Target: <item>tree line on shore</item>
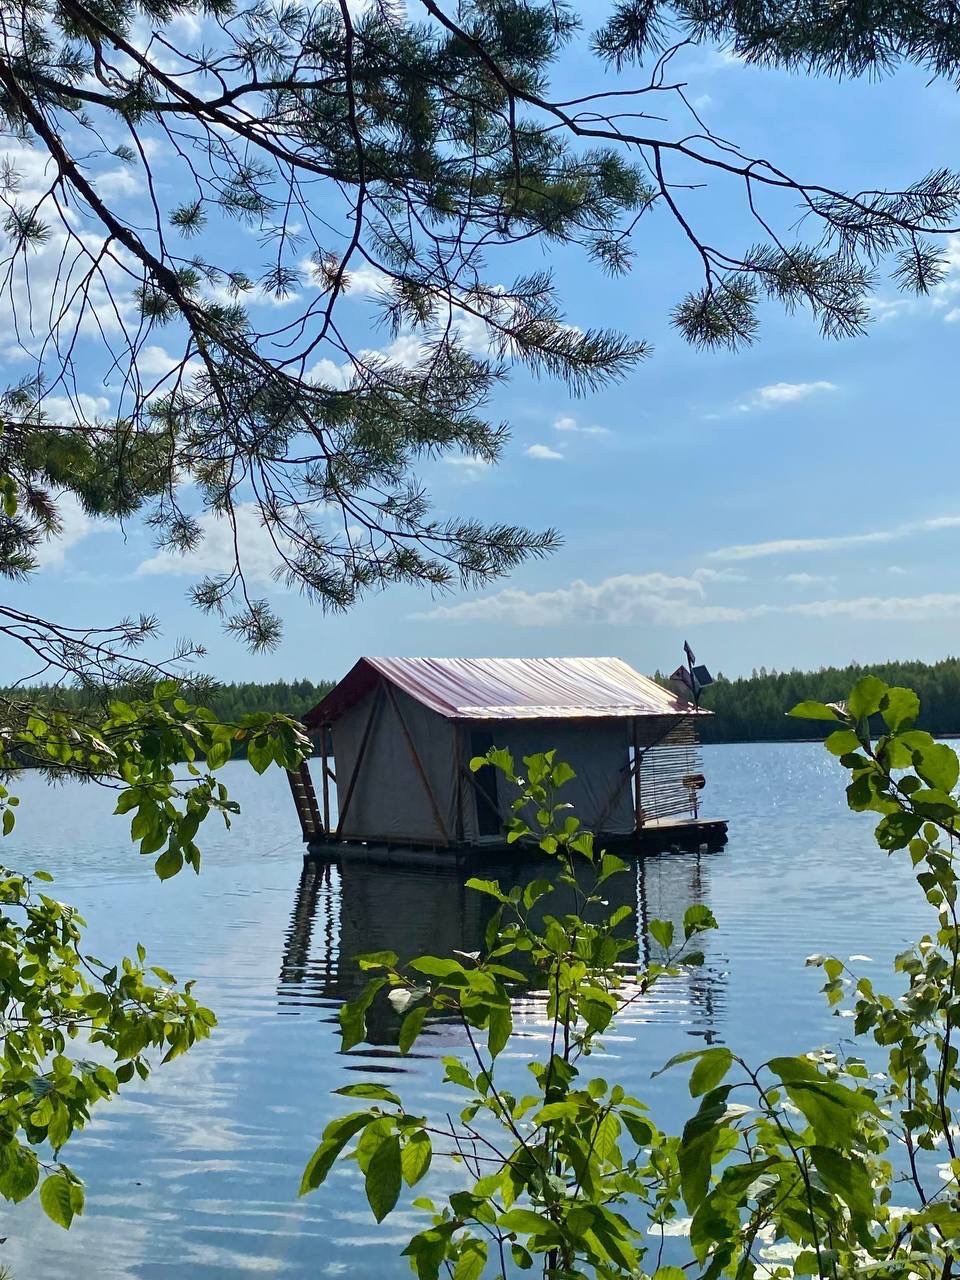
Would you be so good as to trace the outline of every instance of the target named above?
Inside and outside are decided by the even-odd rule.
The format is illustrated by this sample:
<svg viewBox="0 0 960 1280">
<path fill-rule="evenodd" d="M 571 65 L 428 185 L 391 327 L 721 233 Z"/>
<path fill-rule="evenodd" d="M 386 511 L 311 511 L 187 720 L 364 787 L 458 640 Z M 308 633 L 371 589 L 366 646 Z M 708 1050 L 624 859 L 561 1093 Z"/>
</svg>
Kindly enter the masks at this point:
<svg viewBox="0 0 960 1280">
<path fill-rule="evenodd" d="M 701 724 L 701 739 L 709 743 L 745 741 L 796 740 L 823 737 L 830 731 L 831 725 L 787 717 L 787 711 L 801 701 L 810 700 L 829 703 L 842 700 L 852 685 L 864 674 L 875 674 L 889 685 L 913 688 L 919 696 L 921 708 L 918 727 L 941 737 L 960 733 L 960 658 L 948 657 L 934 663 L 899 661 L 865 665 L 852 663 L 845 667 L 825 667 L 815 671 L 769 671 L 762 667 L 747 677 L 728 679 L 720 676 L 703 693 L 701 705 L 716 714 Z"/>
</svg>

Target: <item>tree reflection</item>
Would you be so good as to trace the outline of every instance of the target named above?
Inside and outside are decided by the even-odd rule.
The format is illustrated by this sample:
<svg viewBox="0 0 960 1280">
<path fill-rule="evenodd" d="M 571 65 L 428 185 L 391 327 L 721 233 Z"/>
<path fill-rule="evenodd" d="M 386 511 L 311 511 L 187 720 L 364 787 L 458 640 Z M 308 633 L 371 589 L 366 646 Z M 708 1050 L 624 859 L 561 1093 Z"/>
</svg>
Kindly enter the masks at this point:
<svg viewBox="0 0 960 1280">
<path fill-rule="evenodd" d="M 470 874 L 499 880 L 504 889 L 550 874 L 549 860 L 522 857 L 469 868 L 396 869 L 357 860 L 334 866 L 305 858 L 285 940 L 278 985 L 279 1012 L 292 1015 L 306 1006 L 330 1006 L 356 997 L 366 980 L 355 959 L 367 951 L 392 950 L 404 961 L 423 954 L 450 955 L 454 952 L 475 952 L 483 949 L 485 929 L 496 906 L 493 899 L 464 887 Z M 603 887 L 609 908 L 627 904 L 635 915 L 622 926 L 625 936 L 633 935 L 637 945 L 624 961 L 641 967 L 664 960 L 662 949 L 647 933 L 650 919 L 670 919 L 681 934 L 684 911 L 692 904 L 709 902 L 709 868 L 715 853 L 671 853 L 636 860 L 625 874 L 611 878 Z M 671 986 L 672 1000 L 683 1004 L 690 1032 L 712 1043 L 725 980 L 724 967 L 709 956 L 705 966 L 684 972 Z M 385 1046 L 396 1043 L 399 1020 L 385 999 L 377 1003 L 367 1020 L 370 1043 Z M 543 909 L 555 915 L 571 910 L 573 904 L 560 889 L 542 901 Z M 521 998 L 525 1007 L 537 999 L 533 990 Z M 643 1000 L 633 1010 L 643 1019 Z"/>
</svg>

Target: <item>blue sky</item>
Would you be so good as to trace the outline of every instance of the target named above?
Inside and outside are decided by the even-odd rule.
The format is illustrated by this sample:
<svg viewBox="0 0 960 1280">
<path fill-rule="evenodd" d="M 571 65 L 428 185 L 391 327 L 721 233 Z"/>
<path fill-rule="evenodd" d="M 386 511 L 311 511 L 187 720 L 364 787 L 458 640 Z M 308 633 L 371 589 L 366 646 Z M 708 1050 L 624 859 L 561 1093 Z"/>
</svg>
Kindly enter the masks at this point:
<svg viewBox="0 0 960 1280">
<path fill-rule="evenodd" d="M 68 507 L 65 539 L 44 549 L 42 570 L 27 587 L 6 592 L 12 603 L 70 624 L 111 622 L 121 613 L 157 612 L 169 641 L 184 634 L 209 646 L 208 669 L 225 680 L 337 676 L 363 653 L 454 655 L 616 654 L 645 670 L 675 666 L 685 637 L 711 669 L 733 675 L 759 667 L 776 668 L 953 654 L 960 611 L 960 497 L 956 490 L 955 364 L 960 332 L 960 240 L 951 248 L 955 265 L 933 298 L 913 301 L 880 284 L 870 336 L 841 342 L 823 340 L 809 317 L 767 310 L 758 344 L 740 354 L 696 352 L 669 328 L 669 309 L 698 280 L 696 261 L 677 227 L 662 213 L 640 233 L 636 269 L 622 281 L 600 277 L 579 254 L 566 252 L 523 265 L 554 267 L 570 320 L 580 326 L 613 325 L 653 343 L 653 354 L 622 385 L 573 401 L 562 385 L 519 374 L 498 394 L 495 411 L 512 424 L 512 439 L 496 469 L 461 458 L 429 463 L 420 470 L 440 511 L 560 527 L 566 543 L 550 560 L 525 566 L 498 587 L 440 598 L 406 588 L 369 598 L 345 617 L 332 617 L 272 584 L 265 542 L 253 518 L 241 529 L 251 577 L 285 617 L 285 638 L 276 653 L 253 657 L 185 602 L 190 581 L 223 562 L 225 532 L 212 526 L 200 552 L 183 560 L 157 553 L 143 525 L 102 529 Z M 800 176 L 849 189 L 907 183 L 937 166 L 955 164 L 960 99 L 948 85 L 928 86 L 912 71 L 878 84 L 840 84 L 748 69 L 716 53 L 697 51 L 688 59 L 689 94 L 716 131 Z M 711 234 L 740 250 L 757 237 L 735 192 L 713 184 L 686 195 L 688 209 Z M 359 287 L 347 302 L 355 335 L 363 335 L 373 314 Z M 583 64 L 572 57 L 564 69 L 572 90 L 585 81 Z M 97 379 L 88 389 L 108 413 L 114 392 Z M 20 654 L 3 651 L 9 671 L 28 671 Z M 16 377 L 18 354 L 7 346 L 6 376 Z M 370 328 L 368 346 L 384 345 L 384 335 Z"/>
</svg>

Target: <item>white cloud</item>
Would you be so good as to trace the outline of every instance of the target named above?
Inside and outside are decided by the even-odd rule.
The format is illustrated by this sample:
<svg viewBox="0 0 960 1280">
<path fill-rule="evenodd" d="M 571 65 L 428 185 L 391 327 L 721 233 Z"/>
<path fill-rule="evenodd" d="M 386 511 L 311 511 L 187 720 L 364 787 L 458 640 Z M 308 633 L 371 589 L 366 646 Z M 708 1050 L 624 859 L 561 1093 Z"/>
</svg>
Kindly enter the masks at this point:
<svg viewBox="0 0 960 1280">
<path fill-rule="evenodd" d="M 887 530 L 876 530 L 864 533 L 811 538 L 780 539 L 749 544 L 732 545 L 708 552 L 710 559 L 737 561 L 806 552 L 825 552 L 900 540 L 918 534 L 950 528 L 960 527 L 960 515 L 947 515 L 903 524 Z"/>
<path fill-rule="evenodd" d="M 328 358 L 321 358 L 305 372 L 305 381 L 341 390 L 345 389 L 349 386 L 354 373 L 353 366 L 348 363 L 339 364 Z"/>
<path fill-rule="evenodd" d="M 960 320 L 960 308 L 952 305 L 960 291 L 960 234 L 948 236 L 945 248 L 946 270 L 943 280 L 931 289 L 926 296 L 910 296 L 878 297 L 870 300 L 870 308 L 874 318 L 881 322 L 895 320 L 905 316 L 942 312 L 943 322 L 952 324 Z"/>
<path fill-rule="evenodd" d="M 799 402 L 815 395 L 831 393 L 837 390 L 836 385 L 828 381 L 820 380 L 800 383 L 778 382 L 758 388 L 737 404 L 738 412 L 751 412 L 757 410 L 770 410 Z"/>
<path fill-rule="evenodd" d="M 548 446 L 543 444 L 536 443 L 528 446 L 524 451 L 525 455 L 533 459 L 544 460 L 564 460 L 564 455 Z"/>
<path fill-rule="evenodd" d="M 234 567 L 237 550 L 247 580 L 264 583 L 274 581 L 281 559 L 268 531 L 261 521 L 257 503 L 239 503 L 235 509 L 236 523 L 236 551 L 234 544 L 234 530 L 230 521 L 210 512 L 202 513 L 197 519 L 204 537 L 192 552 L 182 553 L 169 549 L 162 549 L 138 565 L 137 574 L 142 576 L 165 575 L 198 577 L 202 575 L 228 572 Z"/>
<path fill-rule="evenodd" d="M 487 621 L 523 626 L 544 626 L 570 622 L 628 623 L 643 615 L 682 607 L 684 599 L 699 599 L 704 589 L 695 579 L 656 573 L 619 575 L 591 584 L 580 579 L 562 588 L 531 593 L 514 587 L 450 605 L 440 605 L 419 617 L 460 622 Z"/>
<path fill-rule="evenodd" d="M 899 621 L 911 625 L 919 621 L 960 616 L 960 593 L 934 593 L 910 597 L 865 596 L 737 606 L 704 602 L 701 584 L 694 579 L 653 573 L 641 575 L 618 575 L 591 584 L 580 580 L 550 591 L 528 592 L 514 588 L 448 605 L 441 605 L 415 617 L 441 621 L 536 627 L 560 626 L 572 623 L 617 626 L 634 625 L 639 622 L 678 628 L 722 623 L 740 623 L 771 615 L 824 619 L 842 617 L 870 622 Z"/>
<path fill-rule="evenodd" d="M 608 428 L 596 425 L 584 426 L 579 425 L 576 419 L 570 416 L 561 416 L 556 419 L 553 425 L 556 430 L 563 433 L 573 433 L 591 436 L 603 436 L 611 434 Z"/>
<path fill-rule="evenodd" d="M 784 577 L 784 581 L 789 584 L 799 587 L 807 587 L 820 584 L 830 583 L 836 581 L 835 576 L 829 575 L 814 574 L 806 572 L 787 573 Z"/>
<path fill-rule="evenodd" d="M 442 461 L 445 465 L 454 469 L 462 480 L 472 482 L 480 479 L 490 468 L 492 464 L 488 459 L 476 454 L 452 454 L 443 456 Z"/>
<path fill-rule="evenodd" d="M 730 568 L 716 569 L 708 567 L 700 567 L 693 572 L 693 578 L 699 582 L 730 582 L 741 583 L 749 580 L 748 575 Z"/>
<path fill-rule="evenodd" d="M 108 414 L 111 409 L 111 399 L 106 396 L 96 396 L 85 393 L 80 393 L 69 396 L 51 395 L 43 397 L 41 404 L 43 411 L 52 422 L 70 426 L 78 421 L 91 422 L 96 418 Z"/>
<path fill-rule="evenodd" d="M 895 564 L 888 566 L 887 570 L 890 574 L 900 576 L 906 576 L 908 572 L 905 568 Z"/>
<path fill-rule="evenodd" d="M 58 569 L 64 567 L 67 552 L 103 525 L 85 512 L 76 497 L 69 493 L 64 493 L 58 498 L 56 503 L 62 527 L 61 533 L 52 536 L 36 548 L 33 553 L 39 569 Z"/>
</svg>

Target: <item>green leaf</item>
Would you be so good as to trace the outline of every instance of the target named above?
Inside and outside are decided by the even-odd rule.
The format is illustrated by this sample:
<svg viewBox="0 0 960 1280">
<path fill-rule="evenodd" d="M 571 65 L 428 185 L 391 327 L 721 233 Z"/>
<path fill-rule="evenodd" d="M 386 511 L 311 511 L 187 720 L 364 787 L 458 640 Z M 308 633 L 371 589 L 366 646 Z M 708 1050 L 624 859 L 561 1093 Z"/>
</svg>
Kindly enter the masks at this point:
<svg viewBox="0 0 960 1280">
<path fill-rule="evenodd" d="M 479 1280 L 485 1268 L 487 1259 L 487 1247 L 485 1242 L 475 1238 L 469 1238 L 463 1242 L 460 1255 L 453 1272 L 452 1280 Z"/>
<path fill-rule="evenodd" d="M 2 821 L 2 832 L 3 836 L 9 835 L 13 830 L 15 823 L 15 814 L 11 809 L 7 808 L 3 810 Z"/>
<path fill-rule="evenodd" d="M 919 716 L 920 704 L 917 694 L 911 689 L 899 687 L 890 687 L 880 701 L 879 709 L 885 723 L 892 733 L 911 726 Z"/>
<path fill-rule="evenodd" d="M 873 1213 L 875 1205 L 874 1191 L 869 1171 L 863 1162 L 851 1154 L 838 1152 L 834 1147 L 815 1145 L 808 1149 L 810 1157 L 827 1190 L 844 1201 L 854 1215 L 866 1218 Z"/>
<path fill-rule="evenodd" d="M 837 757 L 850 753 L 858 751 L 861 745 L 856 733 L 851 730 L 836 730 L 825 739 L 824 744 L 827 750 Z"/>
<path fill-rule="evenodd" d="M 914 752 L 914 769 L 932 788 L 948 793 L 952 792 L 960 775 L 960 763 L 954 750 L 945 744 L 935 743 Z"/>
<path fill-rule="evenodd" d="M 221 767 L 230 760 L 232 753 L 231 744 L 227 741 L 219 741 L 212 744 L 206 753 L 206 761 L 208 770 L 213 771 Z"/>
<path fill-rule="evenodd" d="M 672 944 L 674 936 L 674 925 L 672 921 L 660 919 L 654 919 L 649 922 L 648 928 L 649 932 L 656 942 L 668 950 Z"/>
<path fill-rule="evenodd" d="M 689 1088 L 691 1096 L 697 1097 L 716 1087 L 727 1073 L 733 1062 L 733 1054 L 729 1048 L 718 1046 L 704 1051 L 690 1075 Z"/>
<path fill-rule="evenodd" d="M 444 979 L 456 974 L 464 974 L 464 967 L 458 962 L 448 959 L 425 955 L 414 959 L 409 962 L 409 967 L 427 976 Z"/>
<path fill-rule="evenodd" d="M 571 766 L 563 760 L 554 765 L 552 772 L 552 782 L 555 787 L 559 787 L 574 779 L 577 775 Z"/>
<path fill-rule="evenodd" d="M 470 878 L 465 883 L 465 887 L 474 891 L 491 896 L 501 902 L 508 902 L 507 896 L 501 890 L 498 882 L 477 878 Z"/>
<path fill-rule="evenodd" d="M 708 1192 L 713 1155 L 722 1133 L 729 1127 L 723 1123 L 727 1112 L 726 1102 L 731 1086 L 724 1086 L 706 1094 L 696 1115 L 689 1119 L 684 1128 L 678 1153 L 682 1194 L 689 1210 L 694 1213 Z"/>
<path fill-rule="evenodd" d="M 50 1219 L 67 1230 L 70 1226 L 76 1213 L 82 1211 L 83 1199 L 82 1188 L 60 1173 L 54 1173 L 45 1178 L 40 1187 L 40 1202 L 45 1212 Z"/>
<path fill-rule="evenodd" d="M 432 1158 L 432 1146 L 430 1137 L 424 1130 L 417 1130 L 404 1144 L 401 1155 L 401 1168 L 403 1179 L 408 1185 L 413 1186 L 428 1172 Z"/>
<path fill-rule="evenodd" d="M 710 1051 L 703 1049 L 696 1049 L 682 1052 L 673 1056 L 661 1067 L 650 1074 L 653 1080 L 673 1067 L 699 1058 L 705 1053 Z"/>
<path fill-rule="evenodd" d="M 370 980 L 361 994 L 356 1000 L 342 1006 L 338 1015 L 341 1028 L 341 1047 L 345 1052 L 363 1041 L 366 1033 L 366 1012 L 377 993 L 385 984 L 387 980 L 382 976 Z"/>
<path fill-rule="evenodd" d="M 385 1101 L 389 1102 L 398 1106 L 402 1106 L 401 1098 L 395 1093 L 382 1085 L 371 1082 L 362 1082 L 339 1088 L 333 1091 L 336 1095 L 351 1097 L 357 1097 Z"/>
<path fill-rule="evenodd" d="M 513 1028 L 512 1016 L 509 1005 L 492 1005 L 489 1010 L 488 1021 L 488 1047 L 491 1057 L 496 1058 L 508 1042 Z"/>
<path fill-rule="evenodd" d="M 709 929 L 714 929 L 718 927 L 716 919 L 709 908 L 703 904 L 693 904 L 685 910 L 683 924 L 685 941 L 689 941 L 692 936 Z"/>
<path fill-rule="evenodd" d="M 250 740 L 247 750 L 247 759 L 256 772 L 261 776 L 274 760 L 274 745 L 271 740 L 263 735 L 258 735 Z"/>
<path fill-rule="evenodd" d="M 835 721 L 842 718 L 841 713 L 835 708 L 819 702 L 809 700 L 800 702 L 787 713 L 790 717 L 819 720 Z"/>
<path fill-rule="evenodd" d="M 799 1108 L 814 1130 L 818 1142 L 828 1146 L 848 1145 L 853 1138 L 856 1121 L 864 1113 L 878 1114 L 876 1102 L 862 1089 L 850 1089 L 821 1075 L 810 1060 L 802 1058 L 776 1058 L 768 1063 L 770 1070 L 781 1079 L 791 1101 Z"/>
<path fill-rule="evenodd" d="M 380 1117 L 371 1112 L 358 1112 L 342 1117 L 328 1125 L 324 1133 L 324 1139 L 313 1154 L 303 1173 L 299 1190 L 301 1196 L 321 1185 L 344 1147 L 351 1137 Z"/>
<path fill-rule="evenodd" d="M 883 700 L 888 693 L 888 687 L 884 682 L 874 675 L 865 675 L 854 686 L 847 701 L 847 708 L 850 715 L 857 720 L 865 719 L 879 711 Z"/>
<path fill-rule="evenodd" d="M 402 1178 L 402 1165 L 400 1141 L 394 1133 L 381 1140 L 370 1159 L 365 1178 L 365 1189 L 368 1202 L 377 1222 L 382 1222 L 395 1206 L 400 1193 Z"/>
<path fill-rule="evenodd" d="M 642 1147 L 648 1144 L 653 1136 L 653 1127 L 646 1119 L 631 1111 L 620 1111 L 620 1118 L 631 1137 L 638 1147 Z"/>
<path fill-rule="evenodd" d="M 408 1013 L 404 1018 L 399 1033 L 398 1046 L 402 1054 L 407 1054 L 420 1035 L 428 1010 L 428 1005 L 420 1005 Z"/>
<path fill-rule="evenodd" d="M 39 1167 L 36 1153 L 15 1141 L 4 1148 L 2 1170 L 0 1170 L 0 1193 L 4 1198 L 17 1203 L 25 1199 L 33 1193 L 39 1179 Z"/>
<path fill-rule="evenodd" d="M 183 866 L 183 856 L 179 849 L 171 847 L 164 852 L 156 861 L 154 867 L 156 874 L 161 881 L 168 879 L 179 873 Z"/>
<path fill-rule="evenodd" d="M 553 1223 L 531 1210 L 523 1208 L 512 1208 L 497 1219 L 497 1226 L 503 1231 L 541 1238 L 547 1241 L 559 1240 L 559 1232 Z"/>
<path fill-rule="evenodd" d="M 875 838 L 882 849 L 890 851 L 906 847 L 919 830 L 924 820 L 920 815 L 903 812 L 898 812 L 885 815 L 875 829 Z"/>
</svg>

